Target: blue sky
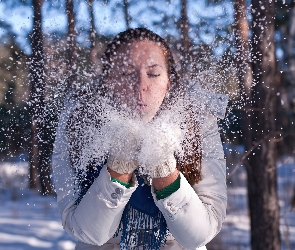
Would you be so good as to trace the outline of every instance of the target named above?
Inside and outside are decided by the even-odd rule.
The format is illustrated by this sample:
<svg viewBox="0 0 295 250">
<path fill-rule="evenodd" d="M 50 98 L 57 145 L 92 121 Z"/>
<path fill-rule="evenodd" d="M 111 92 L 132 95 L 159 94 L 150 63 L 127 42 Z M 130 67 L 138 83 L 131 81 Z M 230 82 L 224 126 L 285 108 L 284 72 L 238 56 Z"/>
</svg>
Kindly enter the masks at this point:
<svg viewBox="0 0 295 250">
<path fill-rule="evenodd" d="M 134 4 L 130 5 L 129 11 L 132 18 L 131 27 L 144 26 L 163 36 L 166 34 L 175 35 L 179 35 L 175 25 L 171 23 L 169 26 L 163 29 L 162 25 L 154 25 L 154 22 L 162 22 L 164 14 L 178 19 L 180 15 L 180 0 L 173 0 L 167 1 L 163 0 L 153 1 L 136 0 Z M 220 5 L 206 5 L 206 0 L 188 0 L 188 15 L 190 22 L 196 24 L 205 18 L 212 18 L 213 22 L 212 29 L 206 32 L 198 31 L 198 38 L 195 31 L 191 30 L 191 38 L 196 40 L 201 39 L 207 43 L 213 43 L 216 26 L 224 26 L 233 22 L 233 11 L 231 2 L 228 1 Z M 112 35 L 124 30 L 126 27 L 122 5 L 123 0 L 113 0 L 108 4 L 103 3 L 103 1 L 96 1 L 94 5 L 95 21 L 97 32 L 104 35 Z M 16 40 L 19 45 L 26 53 L 30 54 L 30 45 L 27 38 L 32 29 L 32 8 L 27 6 L 20 6 L 8 11 L 5 8 L 5 3 L 0 1 L 0 20 L 5 22 L 11 25 L 13 31 L 16 35 Z M 67 19 L 65 11 L 65 4 L 63 0 L 55 0 L 51 7 L 48 1 L 44 1 L 42 12 L 43 16 L 43 21 L 42 26 L 44 33 L 50 34 L 54 32 L 61 33 L 66 33 L 67 25 Z M 76 26 L 81 35 L 77 38 L 79 42 L 85 42 L 88 38 L 86 35 L 90 25 L 90 18 L 86 1 L 81 0 L 75 5 L 76 19 Z M 0 27 L 0 39 L 6 31 Z M 154 13 L 152 8 L 156 9 L 158 13 Z"/>
</svg>

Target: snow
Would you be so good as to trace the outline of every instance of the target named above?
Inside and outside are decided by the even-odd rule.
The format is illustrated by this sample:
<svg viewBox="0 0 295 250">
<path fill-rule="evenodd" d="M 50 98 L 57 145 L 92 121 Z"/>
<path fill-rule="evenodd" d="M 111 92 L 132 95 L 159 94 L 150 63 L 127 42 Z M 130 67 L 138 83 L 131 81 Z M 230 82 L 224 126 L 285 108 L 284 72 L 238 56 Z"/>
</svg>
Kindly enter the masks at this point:
<svg viewBox="0 0 295 250">
<path fill-rule="evenodd" d="M 221 231 L 210 244 L 211 248 L 207 249 L 237 249 L 250 250 L 250 225 L 247 196 L 246 181 L 247 181 L 244 167 L 240 166 L 232 177 L 228 181 L 228 200 L 227 215 Z M 281 233 L 282 249 L 288 250 L 295 249 L 295 212 L 291 210 L 290 205 L 291 198 L 295 191 L 295 156 L 281 156 L 277 163 L 278 177 L 278 191 L 280 211 L 280 229 Z M 227 158 L 228 172 L 229 172 L 237 165 L 232 162 L 236 160 L 229 161 L 229 159 L 236 159 L 237 162 L 242 150 L 242 146 L 225 145 L 225 150 Z"/>
<path fill-rule="evenodd" d="M 0 167 L 0 250 L 21 250 L 44 249 L 73 250 L 75 246 L 75 239 L 71 238 L 62 228 L 55 196 L 42 196 L 35 191 L 28 190 L 27 186 L 28 162 L 1 162 Z M 250 249 L 250 228 L 247 205 L 247 196 L 245 171 L 242 165 L 235 173 L 228 182 L 228 203 L 227 216 L 221 231 L 207 247 L 209 249 Z M 295 158 L 290 156 L 281 157 L 278 163 L 278 187 L 280 203 L 282 249 L 295 249 L 295 213 L 290 211 L 290 200 L 295 188 Z M 230 146 L 231 152 L 227 146 L 226 154 L 235 154 L 241 148 Z M 228 157 L 229 160 L 236 157 Z M 229 166 L 228 171 L 232 171 Z"/>
<path fill-rule="evenodd" d="M 163 162 L 168 161 L 174 158 L 173 152 L 177 152 L 181 155 L 183 155 L 181 144 L 185 137 L 185 129 L 183 132 L 176 120 L 173 124 L 172 119 L 173 117 L 166 116 L 162 116 L 160 120 L 155 120 L 146 125 L 145 131 L 145 135 L 142 141 L 141 148 L 138 156 L 138 160 L 140 167 L 141 165 L 140 171 L 141 173 L 153 176 L 153 172 L 157 169 L 157 166 L 162 166 Z"/>
<path fill-rule="evenodd" d="M 88 103 L 86 116 L 84 112 L 71 121 L 74 124 L 72 134 L 77 138 L 83 138 L 80 140 L 75 140 L 74 151 L 77 147 L 81 148 L 81 154 L 78 158 L 74 159 L 74 166 L 80 170 L 84 170 L 89 163 L 95 159 L 99 159 L 103 162 L 106 155 L 115 153 L 118 159 L 124 158 L 130 160 L 134 160 L 134 152 L 138 153 L 137 159 L 143 173 L 149 173 L 145 166 L 150 166 L 152 173 L 157 166 L 168 160 L 166 152 L 171 152 L 172 158 L 175 151 L 180 158 L 184 156 L 183 148 L 181 144 L 184 141 L 191 141 L 193 138 L 186 138 L 186 134 L 190 134 L 187 122 L 188 118 L 184 110 L 190 109 L 190 120 L 196 121 L 201 126 L 206 126 L 203 114 L 209 112 L 218 117 L 223 118 L 225 114 L 229 95 L 216 93 L 202 88 L 199 84 L 194 81 L 187 80 L 186 88 L 183 92 L 183 97 L 180 97 L 176 100 L 173 99 L 169 102 L 167 110 L 162 110 L 155 119 L 147 124 L 139 118 L 140 114 L 129 107 L 121 105 L 114 107 L 108 97 L 104 98 L 100 98 Z M 70 113 L 73 108 L 80 105 L 75 95 L 72 95 L 65 104 L 67 108 L 62 112 Z M 82 124 L 78 122 L 84 114 L 87 121 Z M 132 145 L 140 145 L 140 151 L 137 146 L 130 146 Z M 99 120 L 100 126 L 97 126 Z M 64 117 L 63 113 L 60 117 Z"/>
<path fill-rule="evenodd" d="M 0 250 L 31 250 L 36 249 L 73 250 L 75 247 L 75 239 L 71 238 L 63 229 L 60 221 L 60 217 L 55 197 L 51 196 L 42 196 L 38 193 L 27 189 L 28 181 L 28 162 L 2 162 L 0 166 Z"/>
</svg>

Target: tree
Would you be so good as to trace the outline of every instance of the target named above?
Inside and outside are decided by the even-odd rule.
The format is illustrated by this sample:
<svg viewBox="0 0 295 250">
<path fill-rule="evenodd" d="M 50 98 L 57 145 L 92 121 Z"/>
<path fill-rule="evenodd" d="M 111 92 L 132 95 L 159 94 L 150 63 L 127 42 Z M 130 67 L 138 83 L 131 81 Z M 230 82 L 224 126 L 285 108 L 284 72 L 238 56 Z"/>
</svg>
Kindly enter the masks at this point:
<svg viewBox="0 0 295 250">
<path fill-rule="evenodd" d="M 295 39 L 295 1 L 293 0 L 290 5 L 289 25 L 288 36 L 288 43 L 287 47 L 288 55 L 288 66 L 289 68 L 288 73 L 290 80 L 293 84 L 292 89 L 293 87 L 293 91 L 289 91 L 293 94 L 293 98 L 288 98 L 293 101 L 293 109 L 295 106 L 294 95 L 295 93 L 294 88 L 295 88 L 294 84 L 295 76 L 295 61 L 294 57 Z M 291 207 L 294 211 L 295 209 L 295 186 L 293 196 L 291 202 Z M 293 141 L 293 149 L 294 147 L 294 138 L 295 138 L 294 134 L 290 136 L 294 137 L 290 140 Z M 293 123 L 292 122 L 292 127 L 294 127 Z M 290 144 L 291 143 L 287 144 L 290 145 Z M 294 116 L 294 111 L 293 114 Z"/>
<path fill-rule="evenodd" d="M 70 90 L 74 88 L 76 84 L 76 73 L 75 75 L 76 69 L 76 53 L 77 55 L 76 46 L 76 37 L 75 22 L 74 5 L 73 0 L 66 0 L 66 11 L 68 23 L 67 45 L 68 74 L 67 81 L 67 89 Z"/>
<path fill-rule="evenodd" d="M 251 106 L 251 97 L 252 75 L 252 68 L 250 55 L 249 36 L 249 26 L 247 18 L 247 4 L 246 0 L 235 0 L 233 4 L 234 6 L 235 28 L 235 37 L 236 47 L 237 51 L 235 56 L 238 72 L 240 95 L 240 97 L 243 108 L 243 113 L 242 117 L 243 123 L 242 131 L 243 137 L 243 143 L 245 147 L 246 151 L 250 150 L 252 142 L 251 139 L 251 120 L 249 117 Z"/>
<path fill-rule="evenodd" d="M 1 120 L 0 125 L 1 129 L 0 134 L 0 154 L 3 157 L 10 155 L 14 156 L 25 149 L 26 151 L 28 147 L 28 139 L 30 127 L 27 109 L 24 99 L 27 99 L 29 95 L 29 81 L 28 77 L 29 73 L 27 67 L 26 68 L 27 57 L 21 50 L 16 43 L 14 39 L 14 35 L 11 30 L 7 30 L 7 35 L 2 39 L 3 44 L 0 44 L 0 52 L 1 56 L 0 61 L 0 76 L 1 74 L 0 83 L 0 110 Z"/>
<path fill-rule="evenodd" d="M 126 29 L 129 29 L 130 27 L 130 21 L 131 19 L 128 11 L 129 7 L 129 0 L 123 0 L 123 4 L 125 19 L 126 25 Z"/>
<path fill-rule="evenodd" d="M 180 48 L 181 56 L 182 60 L 181 58 L 182 75 L 184 75 L 186 70 L 187 62 L 188 64 L 189 55 L 189 51 L 192 45 L 191 41 L 189 37 L 189 22 L 187 14 L 187 0 L 181 0 L 181 7 L 180 24 L 181 44 L 181 50 Z"/>
<path fill-rule="evenodd" d="M 45 86 L 44 75 L 44 63 L 43 40 L 43 35 L 41 26 L 42 20 L 41 10 L 42 4 L 42 0 L 33 0 L 34 17 L 33 22 L 33 29 L 31 37 L 32 54 L 30 60 L 30 104 L 31 124 L 31 128 L 30 171 L 30 188 L 37 188 L 36 177 L 36 169 L 40 175 L 41 194 L 53 194 L 50 177 L 51 173 L 50 168 L 50 154 L 48 150 L 48 145 L 46 125 L 46 119 L 44 119 L 44 110 L 45 106 L 44 99 Z"/>
<path fill-rule="evenodd" d="M 187 13 L 187 0 L 181 0 L 181 21 L 180 28 L 182 41 L 182 45 L 181 48 L 184 55 L 188 52 L 191 45 L 191 42 L 189 36 L 189 23 Z"/>
<path fill-rule="evenodd" d="M 276 95 L 276 89 L 275 74 L 276 68 L 275 64 L 274 23 L 275 12 L 274 11 L 274 1 L 262 0 L 264 1 L 252 1 L 252 56 L 253 78 L 252 105 L 252 113 L 251 117 L 252 121 L 252 142 L 255 147 L 249 156 L 249 165 L 247 166 L 248 186 L 248 197 L 250 210 L 251 224 L 251 241 L 252 249 L 280 249 L 279 218 L 279 212 L 277 192 L 277 178 L 275 141 Z"/>
<path fill-rule="evenodd" d="M 95 17 L 93 11 L 93 0 L 87 0 L 89 8 L 90 20 L 90 36 L 89 34 L 90 40 L 90 59 L 92 63 L 96 61 L 95 60 L 94 58 L 95 56 L 95 52 L 94 47 L 95 49 L 95 44 L 97 36 L 95 26 Z"/>
<path fill-rule="evenodd" d="M 279 90 L 280 98 L 278 101 L 278 110 L 279 116 L 277 119 L 277 126 L 281 129 L 282 139 L 278 144 L 278 152 L 282 155 L 293 155 L 295 151 L 295 126 L 294 122 L 295 118 L 295 63 L 294 55 L 295 47 L 295 1 L 293 0 L 282 1 L 276 2 L 277 15 L 276 16 L 276 30 L 280 35 L 281 39 L 277 43 L 279 48 L 283 51 L 283 55 L 280 59 L 278 63 L 281 73 L 281 85 Z M 290 211 L 295 210 L 295 188 L 294 186 L 291 200 L 290 201 Z"/>
<path fill-rule="evenodd" d="M 277 48 L 284 52 L 282 54 L 278 61 L 278 66 L 280 69 L 279 77 L 281 77 L 281 83 L 280 88 L 278 91 L 280 95 L 280 100 L 278 100 L 278 108 L 279 116 L 277 120 L 277 125 L 281 130 L 283 138 L 278 144 L 278 150 L 280 154 L 292 154 L 295 149 L 295 135 L 293 131 L 295 131 L 294 127 L 295 111 L 295 61 L 294 57 L 295 39 L 295 0 L 290 0 L 285 2 L 276 2 L 276 10 L 278 10 L 276 14 L 276 31 L 280 38 L 276 40 Z"/>
</svg>

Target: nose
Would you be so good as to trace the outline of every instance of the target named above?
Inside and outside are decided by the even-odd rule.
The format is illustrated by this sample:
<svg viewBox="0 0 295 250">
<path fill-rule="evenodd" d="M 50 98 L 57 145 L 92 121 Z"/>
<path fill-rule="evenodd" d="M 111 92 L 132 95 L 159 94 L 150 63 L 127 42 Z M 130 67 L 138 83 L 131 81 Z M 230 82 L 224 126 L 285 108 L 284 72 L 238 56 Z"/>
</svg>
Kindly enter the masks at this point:
<svg viewBox="0 0 295 250">
<path fill-rule="evenodd" d="M 139 87 L 140 91 L 146 91 L 148 88 L 148 81 L 147 76 L 143 73 L 141 73 L 139 77 Z"/>
<path fill-rule="evenodd" d="M 146 78 L 148 78 L 143 74 L 141 73 L 138 78 L 138 98 L 141 99 L 143 94 L 144 94 L 144 92 L 148 90 L 148 82 Z"/>
</svg>

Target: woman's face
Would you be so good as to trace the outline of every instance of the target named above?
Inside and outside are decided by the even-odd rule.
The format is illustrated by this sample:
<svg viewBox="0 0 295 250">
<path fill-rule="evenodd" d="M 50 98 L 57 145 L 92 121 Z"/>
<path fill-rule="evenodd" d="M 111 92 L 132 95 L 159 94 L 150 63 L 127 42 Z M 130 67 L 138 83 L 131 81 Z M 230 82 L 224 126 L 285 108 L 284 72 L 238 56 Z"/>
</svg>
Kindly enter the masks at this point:
<svg viewBox="0 0 295 250">
<path fill-rule="evenodd" d="M 144 122 L 149 122 L 155 115 L 163 101 L 164 98 L 168 90 L 169 84 L 167 65 L 165 56 L 161 47 L 156 44 L 156 43 L 148 41 L 142 41 L 138 42 L 133 42 L 128 45 L 124 45 L 120 46 L 114 59 L 114 63 L 108 79 L 107 85 L 113 89 L 115 102 L 122 106 L 123 108 L 127 107 L 133 115 L 139 116 Z"/>
</svg>

